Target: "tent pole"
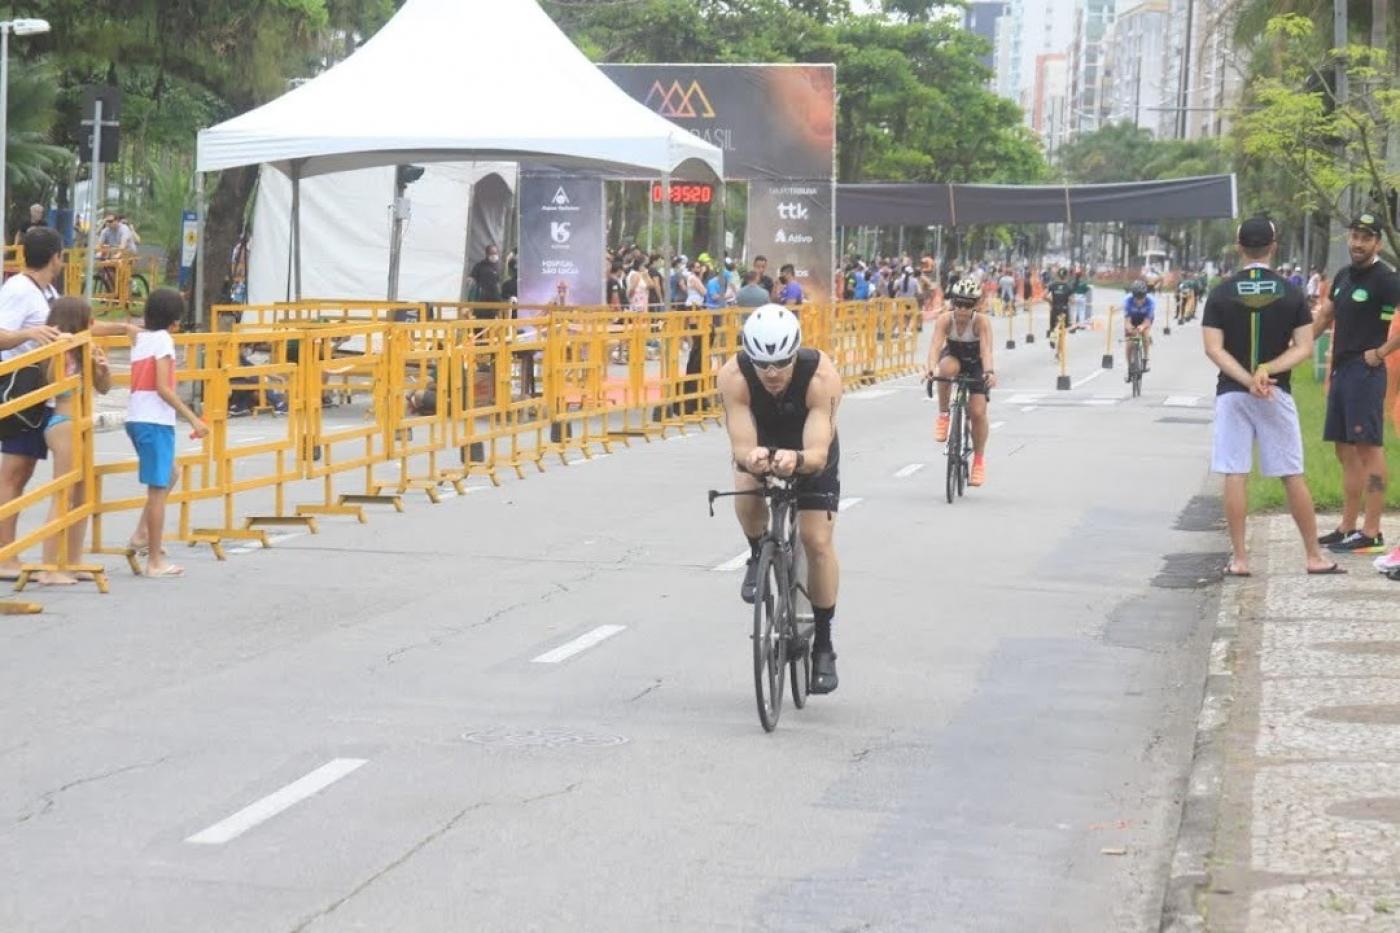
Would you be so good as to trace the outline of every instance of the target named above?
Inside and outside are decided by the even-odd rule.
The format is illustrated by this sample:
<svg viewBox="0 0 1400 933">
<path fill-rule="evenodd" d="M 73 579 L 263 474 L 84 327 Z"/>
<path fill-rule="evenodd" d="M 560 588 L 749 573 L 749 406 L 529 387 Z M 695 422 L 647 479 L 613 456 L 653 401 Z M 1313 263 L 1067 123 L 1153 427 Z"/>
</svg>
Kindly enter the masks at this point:
<svg viewBox="0 0 1400 933">
<path fill-rule="evenodd" d="M 714 254 L 720 258 L 721 262 L 728 254 L 726 238 L 727 222 L 727 189 L 724 179 L 720 178 L 718 184 L 718 198 L 711 212 L 718 212 L 718 222 L 715 227 L 717 238 L 716 242 L 717 248 Z"/>
<path fill-rule="evenodd" d="M 671 189 L 671 176 L 669 172 L 662 173 L 661 186 L 663 233 L 662 252 L 665 257 L 668 270 L 674 257 L 672 249 L 672 214 L 670 197 Z"/>
<path fill-rule="evenodd" d="M 293 207 L 294 213 L 294 265 L 295 287 L 295 300 L 299 301 L 303 300 L 302 259 L 302 232 L 300 194 L 300 188 L 302 165 L 299 161 L 295 166 Z"/>
<path fill-rule="evenodd" d="M 205 173 L 195 172 L 195 201 L 197 246 L 195 260 L 193 287 L 193 304 L 196 329 L 205 330 L 206 326 L 203 289 L 205 278 L 205 231 L 206 213 L 205 190 Z"/>
<path fill-rule="evenodd" d="M 652 195 L 652 186 L 649 180 L 646 185 L 647 227 L 647 251 L 649 255 L 654 251 L 654 233 L 653 229 L 654 217 L 654 203 Z"/>
</svg>

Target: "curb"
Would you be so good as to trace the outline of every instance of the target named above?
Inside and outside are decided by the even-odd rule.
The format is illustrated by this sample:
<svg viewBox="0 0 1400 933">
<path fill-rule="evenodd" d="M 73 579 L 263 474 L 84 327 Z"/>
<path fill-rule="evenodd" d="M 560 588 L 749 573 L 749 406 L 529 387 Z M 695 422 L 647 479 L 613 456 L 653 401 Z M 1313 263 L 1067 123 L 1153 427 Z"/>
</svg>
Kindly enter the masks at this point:
<svg viewBox="0 0 1400 933">
<path fill-rule="evenodd" d="M 1223 795 L 1226 734 L 1235 698 L 1233 667 L 1239 619 L 1244 607 L 1244 588 L 1222 588 L 1201 709 L 1198 716 L 1193 758 L 1182 803 L 1181 817 L 1165 892 L 1160 933 L 1197 933 L 1207 928 L 1201 909 L 1200 896 L 1210 881 L 1209 859 L 1213 848 Z"/>
<path fill-rule="evenodd" d="M 127 416 L 125 411 L 108 411 L 95 413 L 93 420 L 93 432 L 98 433 L 103 433 L 122 430 L 126 422 Z"/>
</svg>

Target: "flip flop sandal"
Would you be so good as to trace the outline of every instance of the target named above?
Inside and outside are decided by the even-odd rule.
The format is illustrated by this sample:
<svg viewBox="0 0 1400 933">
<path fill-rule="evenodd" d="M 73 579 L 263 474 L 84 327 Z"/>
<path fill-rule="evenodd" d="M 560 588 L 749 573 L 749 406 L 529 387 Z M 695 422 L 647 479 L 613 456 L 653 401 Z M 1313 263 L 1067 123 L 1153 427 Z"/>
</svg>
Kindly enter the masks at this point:
<svg viewBox="0 0 1400 933">
<path fill-rule="evenodd" d="M 1310 569 L 1306 572 L 1310 575 L 1344 575 L 1349 572 L 1338 564 L 1334 563 L 1329 567 L 1321 569 Z"/>
<path fill-rule="evenodd" d="M 1252 572 L 1248 571 L 1236 571 L 1233 566 L 1227 565 L 1222 572 L 1223 576 L 1227 578 L 1247 578 L 1252 577 Z"/>
<path fill-rule="evenodd" d="M 181 566 L 173 564 L 168 564 L 159 571 L 151 574 L 148 570 L 145 575 L 152 578 L 165 577 L 180 577 L 184 575 L 184 570 Z"/>
</svg>

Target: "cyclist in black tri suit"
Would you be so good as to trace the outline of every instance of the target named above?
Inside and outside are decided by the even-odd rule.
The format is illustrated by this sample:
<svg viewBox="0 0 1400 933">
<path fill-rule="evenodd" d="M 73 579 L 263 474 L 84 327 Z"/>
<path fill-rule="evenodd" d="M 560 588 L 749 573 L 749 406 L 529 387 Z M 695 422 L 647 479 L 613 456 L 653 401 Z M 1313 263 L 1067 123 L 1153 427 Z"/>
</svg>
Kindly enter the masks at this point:
<svg viewBox="0 0 1400 933">
<path fill-rule="evenodd" d="M 1062 319 L 1068 328 L 1070 321 L 1070 305 L 1074 290 L 1074 286 L 1069 280 L 1069 272 L 1067 268 L 1062 267 L 1058 270 L 1056 280 L 1048 286 L 1047 291 L 1051 309 L 1049 327 L 1046 339 L 1051 341 L 1054 350 L 1053 339 L 1059 323 Z"/>
<path fill-rule="evenodd" d="M 969 278 L 955 284 L 950 294 L 949 307 L 936 321 L 926 369 L 926 376 L 953 379 L 962 374 L 980 381 L 971 389 L 968 409 L 974 452 L 969 485 L 980 486 L 985 482 L 985 453 L 989 434 L 988 409 L 990 389 L 996 385 L 992 351 L 993 338 L 991 322 L 980 308 L 983 298 L 975 280 Z M 939 413 L 935 428 L 935 440 L 944 444 L 949 436 L 952 384 L 941 381 L 938 385 Z"/>
<path fill-rule="evenodd" d="M 839 566 L 834 545 L 834 525 L 840 497 L 839 456 L 836 417 L 842 393 L 841 377 L 829 357 L 817 350 L 801 348 L 801 329 L 797 316 L 781 305 L 769 304 L 755 310 L 743 324 L 742 350 L 721 369 L 717 379 L 736 468 L 735 487 L 739 491 L 759 489 L 759 477 L 768 473 L 781 477 L 799 476 L 798 529 L 808 565 L 808 587 L 815 623 L 811 693 L 831 693 L 838 685 L 831 631 L 839 585 Z M 737 516 L 751 549 L 741 593 L 745 602 L 753 602 L 756 583 L 758 546 L 769 520 L 766 501 L 756 497 L 737 497 L 735 501 Z"/>
</svg>

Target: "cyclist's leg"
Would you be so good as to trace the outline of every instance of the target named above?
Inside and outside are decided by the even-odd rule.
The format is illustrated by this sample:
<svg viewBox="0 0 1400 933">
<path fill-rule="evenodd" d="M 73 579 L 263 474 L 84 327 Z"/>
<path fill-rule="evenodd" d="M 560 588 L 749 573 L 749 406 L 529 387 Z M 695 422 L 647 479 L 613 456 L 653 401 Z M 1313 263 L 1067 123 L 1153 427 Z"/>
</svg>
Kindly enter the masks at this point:
<svg viewBox="0 0 1400 933">
<path fill-rule="evenodd" d="M 826 473 L 812 479 L 808 487 L 812 495 L 798 502 L 798 529 L 808 566 L 808 591 L 813 610 L 814 630 L 812 645 L 812 694 L 831 693 L 838 685 L 832 629 L 839 587 L 839 566 L 834 543 L 834 529 L 839 503 L 839 477 L 834 466 Z"/>
<path fill-rule="evenodd" d="M 975 391 L 969 394 L 968 411 L 970 416 L 974 455 L 979 459 L 984 455 L 989 434 L 988 401 L 987 396 L 979 392 Z"/>
<path fill-rule="evenodd" d="M 748 603 L 753 601 L 756 582 L 759 541 L 768 528 L 769 514 L 767 503 L 763 498 L 755 496 L 740 496 L 734 498 L 736 516 L 750 547 L 750 555 L 746 564 L 745 576 L 741 588 L 741 598 Z M 735 491 L 751 491 L 760 488 L 758 479 L 747 473 L 735 471 L 734 478 Z"/>
<path fill-rule="evenodd" d="M 935 441 L 940 444 L 947 440 L 950 420 L 950 404 L 952 385 L 947 382 L 937 382 L 938 398 L 938 411 L 935 429 Z M 961 368 L 957 359 L 950 355 L 944 355 L 937 364 L 937 374 L 944 379 L 956 378 Z"/>
</svg>

